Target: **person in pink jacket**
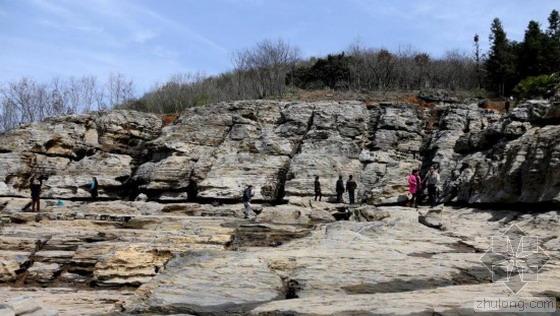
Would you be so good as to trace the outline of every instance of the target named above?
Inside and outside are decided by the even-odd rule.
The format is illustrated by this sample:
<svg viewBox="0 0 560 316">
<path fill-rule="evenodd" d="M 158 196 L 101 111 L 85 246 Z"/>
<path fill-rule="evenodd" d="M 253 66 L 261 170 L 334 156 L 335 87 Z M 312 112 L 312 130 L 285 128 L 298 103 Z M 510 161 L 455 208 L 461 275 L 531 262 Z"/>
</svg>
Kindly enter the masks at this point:
<svg viewBox="0 0 560 316">
<path fill-rule="evenodd" d="M 418 194 L 421 190 L 421 179 L 418 173 L 418 169 L 414 169 L 411 174 L 407 176 L 409 192 L 411 194 L 411 198 L 409 200 L 409 206 L 418 207 Z"/>
</svg>

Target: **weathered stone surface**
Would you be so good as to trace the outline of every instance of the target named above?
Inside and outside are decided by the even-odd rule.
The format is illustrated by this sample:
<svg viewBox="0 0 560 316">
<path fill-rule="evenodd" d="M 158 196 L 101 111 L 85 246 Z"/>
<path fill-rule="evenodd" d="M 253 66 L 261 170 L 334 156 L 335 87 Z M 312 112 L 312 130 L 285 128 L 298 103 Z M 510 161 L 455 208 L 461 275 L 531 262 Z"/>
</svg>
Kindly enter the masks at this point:
<svg viewBox="0 0 560 316">
<path fill-rule="evenodd" d="M 512 119 L 522 121 L 528 121 L 534 123 L 544 124 L 549 123 L 554 124 L 558 124 L 560 117 L 560 103 L 556 102 L 552 102 L 545 100 L 529 100 L 515 107 L 510 115 Z"/>
<path fill-rule="evenodd" d="M 361 102 L 285 102 L 264 100 L 234 102 L 189 109 L 171 124 L 163 128 L 158 115 L 122 111 L 58 118 L 16 129 L 0 136 L 0 277 L 0 305 L 18 296 L 32 297 L 47 313 L 57 309 L 61 315 L 96 315 L 109 313 L 302 315 L 395 314 L 472 314 L 473 301 L 478 295 L 501 296 L 507 290 L 494 283 L 480 256 L 491 246 L 491 237 L 505 232 L 514 223 L 528 236 L 537 236 L 550 259 L 541 271 L 546 280 L 527 287 L 527 297 L 547 295 L 558 297 L 559 219 L 555 206 L 560 202 L 560 148 L 556 104 L 547 101 L 527 102 L 506 115 L 472 105 L 444 104 L 425 107 L 387 103 L 367 105 Z M 415 168 L 425 169 L 435 163 L 441 166 L 442 202 L 504 204 L 504 210 L 440 207 L 436 210 L 379 206 L 404 202 L 407 198 L 407 175 Z M 337 175 L 354 175 L 358 185 L 356 206 L 332 202 Z M 41 213 L 22 212 L 29 196 L 29 176 L 36 174 L 45 175 Z M 260 212 L 254 221 L 243 220 L 242 190 L 249 183 L 256 187 L 253 207 Z M 101 202 L 90 202 L 87 184 L 93 175 L 99 179 Z M 320 176 L 323 200 L 314 202 L 314 176 Z M 532 261 L 540 265 L 546 260 L 542 256 Z M 507 210 L 507 205 L 516 205 L 518 210 Z"/>
<path fill-rule="evenodd" d="M 499 297 L 509 294 L 505 286 L 491 283 L 492 278 L 489 271 L 482 265 L 481 256 L 491 246 L 492 236 L 503 233 L 515 222 L 528 234 L 542 234 L 543 238 L 549 238 L 559 223 L 557 213 L 519 216 L 519 213 L 505 212 L 501 220 L 496 221 L 499 211 L 482 211 L 470 209 L 446 209 L 439 219 L 449 229 L 444 232 L 419 223 L 417 211 L 408 208 L 388 207 L 375 210 L 360 209 L 360 214 L 378 214 L 370 218 L 371 222 L 340 222 L 323 225 L 309 236 L 272 248 L 247 248 L 242 252 L 223 252 L 219 254 L 204 252 L 194 252 L 172 262 L 162 274 L 140 288 L 136 299 L 127 304 L 127 310 L 136 312 L 215 313 L 248 312 L 257 315 L 293 314 L 298 315 L 328 315 L 392 313 L 406 315 L 439 312 L 450 315 L 460 311 L 473 312 L 474 300 L 480 296 Z M 248 279 L 255 282 L 250 289 L 245 289 L 245 281 L 238 272 L 245 273 L 246 269 L 253 269 L 255 274 Z M 552 261 L 544 273 L 553 280 L 557 261 Z M 528 288 L 528 296 L 537 296 L 545 290 L 536 286 Z M 253 293 L 254 289 L 271 296 L 259 300 Z M 557 286 L 546 282 L 541 285 L 554 292 Z M 217 284 L 207 280 L 221 280 Z M 289 296 L 300 299 L 285 300 Z M 195 291 L 210 295 L 198 295 Z"/>
<path fill-rule="evenodd" d="M 313 207 L 300 207 L 293 205 L 280 205 L 273 207 L 264 207 L 262 211 L 257 218 L 257 222 L 261 222 L 277 224 L 296 225 L 311 225 L 317 223 L 334 221 L 334 219 L 329 211 L 319 208 Z"/>
<path fill-rule="evenodd" d="M 10 251 L 2 250 L 0 253 L 0 282 L 6 282 L 15 281 L 17 277 L 17 272 L 24 263 L 28 260 L 30 252 L 16 251 Z"/>
<path fill-rule="evenodd" d="M 233 117 L 233 124 L 228 135 L 214 153 L 214 158 L 205 178 L 198 185 L 200 196 L 205 198 L 224 199 L 240 199 L 243 189 L 250 184 L 254 185 L 255 199 L 260 200 L 273 201 L 281 198 L 284 178 L 289 166 L 291 158 L 304 135 L 305 130 L 294 133 L 288 129 L 294 124 L 290 119 L 282 118 L 283 112 L 300 105 L 280 104 L 260 104 L 256 107 L 242 103 L 237 108 L 238 116 Z"/>
<path fill-rule="evenodd" d="M 0 316 L 16 316 L 15 312 L 11 306 L 4 304 L 0 304 Z"/>
<path fill-rule="evenodd" d="M 140 166 L 136 171 L 134 176 L 135 180 L 139 182 L 139 188 L 145 190 L 185 190 L 190 182 L 190 175 L 195 162 L 190 157 L 184 156 L 173 155 L 156 162 L 148 162 Z"/>
<path fill-rule="evenodd" d="M 157 276 L 157 280 L 153 286 L 148 285 L 139 289 L 138 293 L 147 297 L 146 301 L 133 302 L 126 308 L 133 312 L 151 312 L 211 314 L 228 314 L 238 313 L 250 310 L 260 303 L 271 301 L 280 297 L 283 285 L 280 277 L 272 272 L 266 263 L 249 254 L 238 252 L 198 252 L 184 255 L 175 259 L 168 264 L 166 271 Z"/>
<path fill-rule="evenodd" d="M 292 160 L 287 176 L 285 190 L 287 195 L 305 195 L 312 196 L 314 192 L 313 182 L 316 175 L 320 176 L 322 184 L 322 192 L 325 197 L 334 195 L 335 183 L 339 175 L 353 175 L 358 182 L 362 166 L 358 158 L 361 151 L 360 147 L 365 140 L 365 135 L 367 115 L 367 111 L 364 105 L 356 102 L 346 103 L 320 103 L 316 104 L 311 125 L 298 153 Z"/>
<path fill-rule="evenodd" d="M 480 108 L 475 104 L 439 104 L 431 109 L 411 105 L 386 103 L 368 106 L 360 102 L 319 102 L 240 101 L 186 110 L 174 124 L 163 127 L 160 118 L 155 115 L 122 110 L 111 112 L 51 119 L 6 132 L 0 140 L 0 196 L 29 196 L 28 179 L 32 174 L 47 175 L 43 196 L 56 199 L 88 198 L 87 184 L 94 175 L 99 179 L 101 198 L 128 198 L 143 193 L 152 200 L 179 201 L 199 198 L 227 201 L 239 200 L 243 189 L 249 184 L 255 185 L 255 200 L 274 202 L 314 194 L 313 182 L 315 176 L 320 176 L 323 196 L 328 199 L 335 195 L 334 185 L 339 175 L 353 175 L 358 184 L 357 200 L 377 204 L 401 203 L 406 200 L 406 175 L 413 169 L 422 167 L 424 173 L 428 165 L 439 164 L 445 201 L 454 199 L 471 203 L 555 202 L 559 192 L 552 179 L 523 196 L 516 193 L 529 186 L 518 180 L 519 176 L 529 178 L 546 172 L 545 167 L 527 166 L 532 172 L 516 170 L 510 157 L 524 157 L 529 152 L 525 161 L 542 160 L 530 158 L 538 152 L 545 152 L 541 166 L 555 162 L 555 135 L 558 104 L 550 101 L 529 101 L 520 105 L 503 117 L 495 111 Z M 502 191 L 493 198 L 491 193 L 468 191 L 482 181 L 493 182 L 489 192 Z M 470 178 L 461 174 L 468 167 L 474 174 Z M 537 149 L 526 144 L 537 142 Z"/>
<path fill-rule="evenodd" d="M 13 299 L 8 302 L 9 306 L 13 309 L 16 315 L 21 315 L 32 314 L 36 313 L 42 309 L 37 301 L 29 297 L 21 296 L 22 297 L 17 297 Z"/>
<path fill-rule="evenodd" d="M 101 132 L 99 136 L 99 144 L 107 151 L 116 151 L 126 153 L 134 152 L 144 141 L 148 141 L 154 139 L 159 136 L 162 126 L 162 120 L 158 115 L 134 111 L 124 110 L 116 110 L 97 114 L 94 118 L 97 128 Z"/>
<path fill-rule="evenodd" d="M 52 174 L 44 183 L 43 196 L 53 198 L 85 198 L 90 197 L 89 188 L 89 184 L 92 180 L 92 177 L 96 177 L 99 184 L 99 196 L 102 197 L 113 194 L 105 191 L 112 189 L 117 189 L 132 175 L 131 164 L 132 158 L 128 155 L 105 153 L 99 153 L 76 162 L 72 162 L 60 169 L 48 171 Z"/>
<path fill-rule="evenodd" d="M 445 227 L 443 221 L 443 217 L 442 210 L 440 209 L 429 209 L 424 212 L 419 213 L 418 219 L 419 223 L 420 223 L 428 227 L 429 227 L 441 230 L 445 230 Z"/>
<path fill-rule="evenodd" d="M 170 251 L 159 251 L 156 249 L 143 249 L 139 247 L 128 247 L 130 248 L 116 250 L 113 254 L 105 257 L 94 266 L 94 280 L 101 285 L 118 285 L 125 284 L 140 285 L 151 279 L 164 265 L 170 259 L 172 255 Z"/>
<path fill-rule="evenodd" d="M 41 283 L 46 283 L 51 281 L 54 277 L 55 273 L 59 271 L 61 267 L 58 263 L 46 263 L 43 259 L 43 262 L 38 262 L 33 264 L 31 268 L 28 269 L 28 278 Z"/>
<path fill-rule="evenodd" d="M 514 203 L 521 202 L 526 203 L 553 202 L 557 203 L 560 199 L 559 184 L 560 174 L 558 174 L 560 157 L 560 128 L 553 125 L 540 128 L 536 127 L 529 130 L 522 136 L 505 144 L 500 148 L 495 148 L 492 156 L 473 154 L 462 159 L 461 163 L 469 167 L 456 173 L 464 177 L 457 189 L 459 200 L 471 203 Z"/>
<path fill-rule="evenodd" d="M 81 157 L 86 153 L 94 149 L 97 144 L 95 137 L 85 137 L 90 133 L 95 133 L 96 127 L 92 119 L 86 115 L 69 116 L 49 119 L 44 122 L 34 123 L 3 133 L 0 139 L 0 151 L 5 152 L 30 152 L 74 158 Z"/>
<path fill-rule="evenodd" d="M 49 313 L 43 315 L 57 315 L 56 312 L 61 316 L 84 315 L 100 315 L 120 312 L 120 307 L 125 300 L 133 294 L 129 291 L 101 290 L 94 291 L 88 290 L 78 290 L 71 288 L 19 288 L 17 289 L 0 287 L 0 302 L 4 302 L 9 305 L 11 301 L 19 297 L 25 298 L 25 302 L 31 301 L 30 306 L 40 306 L 40 310 Z"/>
</svg>

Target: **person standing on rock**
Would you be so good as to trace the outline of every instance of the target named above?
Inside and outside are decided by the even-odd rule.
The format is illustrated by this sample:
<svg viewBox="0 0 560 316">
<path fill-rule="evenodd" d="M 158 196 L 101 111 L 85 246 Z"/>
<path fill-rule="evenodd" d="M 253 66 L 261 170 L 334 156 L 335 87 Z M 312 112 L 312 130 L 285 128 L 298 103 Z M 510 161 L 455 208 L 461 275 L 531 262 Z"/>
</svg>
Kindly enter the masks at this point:
<svg viewBox="0 0 560 316">
<path fill-rule="evenodd" d="M 32 211 L 35 212 L 35 211 L 40 212 L 40 198 L 42 186 L 42 178 L 40 177 L 33 177 L 30 182 L 30 186 L 32 202 Z"/>
<path fill-rule="evenodd" d="M 437 194 L 438 186 L 440 182 L 440 177 L 438 172 L 434 166 L 431 166 L 428 173 L 426 177 L 426 182 L 428 190 L 429 202 L 432 208 L 436 205 L 437 201 Z"/>
<path fill-rule="evenodd" d="M 339 178 L 336 183 L 336 191 L 337 197 L 336 202 L 338 203 L 342 203 L 343 201 L 343 194 L 345 191 L 344 183 L 343 181 L 343 177 L 341 176 L 339 176 Z"/>
<path fill-rule="evenodd" d="M 418 207 L 419 202 L 422 201 L 423 195 L 424 186 L 423 184 L 423 180 L 420 175 L 420 171 L 418 170 L 416 174 L 417 185 L 416 192 L 416 207 Z"/>
<path fill-rule="evenodd" d="M 350 204 L 354 204 L 355 202 L 355 191 L 357 187 L 357 183 L 353 180 L 353 176 L 351 174 L 346 184 L 346 190 L 348 191 L 349 201 Z"/>
<path fill-rule="evenodd" d="M 93 201 L 94 201 L 97 199 L 98 195 L 98 182 L 96 177 L 92 177 L 92 181 L 90 183 L 90 194 Z"/>
<path fill-rule="evenodd" d="M 408 183 L 409 193 L 411 194 L 411 198 L 409 200 L 409 206 L 413 207 L 417 207 L 418 205 L 418 196 L 419 188 L 421 185 L 421 181 L 419 181 L 420 178 L 418 174 L 418 170 L 414 169 L 411 174 L 407 177 Z"/>
<path fill-rule="evenodd" d="M 251 200 L 254 195 L 253 190 L 253 186 L 249 185 L 244 191 L 243 193 L 242 200 L 244 207 L 244 211 L 245 219 L 252 219 L 255 215 L 253 211 L 252 212 L 251 203 L 250 205 Z"/>
<path fill-rule="evenodd" d="M 316 176 L 315 179 L 314 185 L 314 189 L 315 195 L 314 200 L 317 201 L 317 198 L 320 202 L 322 197 L 321 189 L 321 185 L 319 180 L 319 176 Z"/>
</svg>

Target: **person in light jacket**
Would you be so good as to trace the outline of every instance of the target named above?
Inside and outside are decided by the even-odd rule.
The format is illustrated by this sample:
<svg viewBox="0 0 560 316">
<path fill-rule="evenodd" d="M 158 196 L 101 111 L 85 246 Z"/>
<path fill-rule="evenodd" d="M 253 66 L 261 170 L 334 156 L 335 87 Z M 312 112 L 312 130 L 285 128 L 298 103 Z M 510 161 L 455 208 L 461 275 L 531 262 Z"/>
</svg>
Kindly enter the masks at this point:
<svg viewBox="0 0 560 316">
<path fill-rule="evenodd" d="M 438 187 L 440 183 L 440 176 L 437 170 L 434 166 L 431 166 L 425 180 L 427 185 L 429 201 L 429 202 L 432 208 L 433 207 L 437 204 L 438 198 Z"/>
</svg>

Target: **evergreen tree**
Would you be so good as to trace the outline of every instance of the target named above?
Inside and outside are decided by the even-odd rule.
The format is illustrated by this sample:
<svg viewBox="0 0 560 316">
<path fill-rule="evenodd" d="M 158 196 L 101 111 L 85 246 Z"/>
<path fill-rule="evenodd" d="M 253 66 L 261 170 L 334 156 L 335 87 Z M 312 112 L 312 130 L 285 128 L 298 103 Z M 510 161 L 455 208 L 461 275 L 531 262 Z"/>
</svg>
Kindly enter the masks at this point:
<svg viewBox="0 0 560 316">
<path fill-rule="evenodd" d="M 475 53 L 476 73 L 478 86 L 479 90 L 482 86 L 482 78 L 481 63 L 482 57 L 480 47 L 480 39 L 478 34 L 475 34 L 474 39 L 474 44 L 475 50 L 474 55 Z"/>
<path fill-rule="evenodd" d="M 489 90 L 496 92 L 498 95 L 502 96 L 511 91 L 514 79 L 513 76 L 515 72 L 513 51 L 511 43 L 507 40 L 507 35 L 503 28 L 501 21 L 496 17 L 491 24 L 491 33 L 489 37 L 491 45 L 485 65 L 487 73 L 487 81 Z"/>
<path fill-rule="evenodd" d="M 541 30 L 539 23 L 535 21 L 530 21 L 524 37 L 524 41 L 521 45 L 518 60 L 518 71 L 521 79 L 531 76 L 535 76 L 543 74 L 547 71 L 547 62 L 545 59 L 545 54 L 547 39 L 545 35 Z"/>
<path fill-rule="evenodd" d="M 545 46 L 544 59 L 546 60 L 546 64 L 545 73 L 548 74 L 556 72 L 560 72 L 560 15 L 557 10 L 553 10 L 550 15 L 548 19 L 549 25 L 546 34 L 547 36 Z"/>
<path fill-rule="evenodd" d="M 549 25 L 547 32 L 548 37 L 559 39 L 560 37 L 560 14 L 557 10 L 553 10 L 550 15 L 548 19 Z"/>
</svg>

